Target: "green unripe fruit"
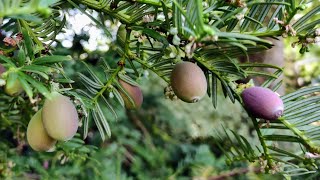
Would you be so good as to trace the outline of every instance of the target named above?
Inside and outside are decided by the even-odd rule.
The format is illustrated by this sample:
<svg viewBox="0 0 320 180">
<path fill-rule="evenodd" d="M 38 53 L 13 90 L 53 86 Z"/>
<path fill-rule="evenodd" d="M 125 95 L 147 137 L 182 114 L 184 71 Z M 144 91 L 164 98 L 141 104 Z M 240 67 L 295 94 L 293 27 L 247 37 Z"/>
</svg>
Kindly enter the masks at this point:
<svg viewBox="0 0 320 180">
<path fill-rule="evenodd" d="M 44 128 L 42 120 L 42 110 L 39 110 L 32 118 L 29 123 L 28 125 L 27 132 L 27 140 L 32 149 L 36 151 L 47 151 L 53 148 L 56 143 L 56 140 L 50 137 Z"/>
<path fill-rule="evenodd" d="M 77 111 L 75 107 L 69 98 L 69 97 L 62 95 L 57 92 L 52 92 L 49 98 L 45 100 L 44 107 L 43 105 L 42 117 L 44 126 L 49 135 L 50 136 L 55 139 L 59 140 L 64 141 L 70 140 L 76 133 L 78 128 L 78 122 L 79 120 Z"/>
<path fill-rule="evenodd" d="M 122 25 L 119 26 L 119 28 L 117 32 L 116 40 L 119 46 L 124 47 L 125 45 L 126 37 L 127 33 L 125 28 L 126 26 L 122 24 Z"/>
<path fill-rule="evenodd" d="M 8 95 L 13 96 L 15 96 L 23 92 L 23 88 L 20 82 L 17 78 L 18 78 L 16 74 L 14 73 L 9 73 L 7 76 L 6 80 L 5 91 Z M 1 77 L 3 73 L 6 72 L 6 68 L 1 64 L 0 65 L 0 75 Z"/>
<path fill-rule="evenodd" d="M 143 95 L 141 90 L 140 87 L 132 85 L 120 79 L 119 82 L 121 86 L 125 89 L 127 93 L 131 98 L 133 100 L 134 104 L 130 102 L 129 98 L 122 92 L 120 90 L 120 93 L 124 101 L 126 109 L 137 109 L 141 107 L 143 100 Z"/>
<path fill-rule="evenodd" d="M 12 72 L 13 73 L 9 73 L 7 77 L 6 82 L 5 89 L 4 89 L 7 94 L 11 96 L 16 96 L 23 92 L 23 88 L 18 78 L 17 74 L 16 74 Z"/>
<path fill-rule="evenodd" d="M 171 85 L 173 90 L 177 97 L 181 99 L 181 100 L 189 103 L 193 103 L 198 101 L 205 96 L 207 89 L 207 83 L 206 78 L 203 72 L 196 64 L 189 62 L 182 62 L 177 64 L 176 64 L 173 69 L 171 75 Z"/>
<path fill-rule="evenodd" d="M 17 79 L 13 84 L 9 85 L 6 84 L 5 88 L 5 92 L 9 95 L 12 96 L 16 96 L 23 92 L 23 87 L 22 87 L 20 82 Z"/>
</svg>

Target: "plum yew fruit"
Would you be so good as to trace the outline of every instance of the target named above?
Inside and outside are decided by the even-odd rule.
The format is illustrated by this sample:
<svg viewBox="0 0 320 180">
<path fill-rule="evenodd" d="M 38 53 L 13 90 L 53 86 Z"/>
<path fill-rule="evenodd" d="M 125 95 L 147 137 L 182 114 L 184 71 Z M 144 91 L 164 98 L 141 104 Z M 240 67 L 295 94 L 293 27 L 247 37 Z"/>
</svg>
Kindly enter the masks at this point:
<svg viewBox="0 0 320 180">
<path fill-rule="evenodd" d="M 126 37 L 127 33 L 125 28 L 126 26 L 122 24 L 122 25 L 119 26 L 117 33 L 116 40 L 118 44 L 122 47 L 124 47 L 126 39 Z"/>
<path fill-rule="evenodd" d="M 174 67 L 171 74 L 171 85 L 173 90 L 177 97 L 181 99 L 181 100 L 189 103 L 193 103 L 198 101 L 205 96 L 207 89 L 207 83 L 206 78 L 203 72 L 196 64 L 189 62 L 180 62 L 182 63 L 177 63 Z"/>
<path fill-rule="evenodd" d="M 280 97 L 276 93 L 271 90 L 267 88 L 261 87 L 251 87 L 244 90 L 241 95 L 244 105 L 247 111 L 255 117 L 258 118 L 262 118 L 268 120 L 275 120 L 279 118 L 283 113 L 284 109 L 284 105 L 283 102 Z"/>
<path fill-rule="evenodd" d="M 27 130 L 27 140 L 31 148 L 35 150 L 36 151 L 47 151 L 54 147 L 56 140 L 50 137 L 44 128 L 42 120 L 42 110 L 39 110 L 31 119 L 28 125 Z"/>
<path fill-rule="evenodd" d="M 23 92 L 23 88 L 19 80 L 17 78 L 13 83 L 9 84 L 7 83 L 5 86 L 5 91 L 8 95 L 12 96 L 16 96 Z"/>
<path fill-rule="evenodd" d="M 143 95 L 141 90 L 140 87 L 132 85 L 120 79 L 119 78 L 119 82 L 121 86 L 125 89 L 127 93 L 131 98 L 133 100 L 134 104 L 131 103 L 129 99 L 124 93 L 120 91 L 120 93 L 124 101 L 126 109 L 139 109 L 141 107 L 143 100 Z"/>
<path fill-rule="evenodd" d="M 4 89 L 7 95 L 14 96 L 18 95 L 23 92 L 23 88 L 20 82 L 17 78 L 18 78 L 16 74 L 12 73 L 9 73 L 6 79 L 6 82 L 5 89 Z M 6 70 L 4 66 L 0 64 L 0 77 L 5 71 L 6 73 Z"/>
<path fill-rule="evenodd" d="M 78 124 L 79 120 L 77 111 L 71 100 L 66 96 L 60 94 L 60 93 L 56 92 L 52 92 L 49 97 L 45 101 L 44 106 L 43 104 L 42 117 L 43 123 L 46 130 L 51 137 L 57 140 L 66 141 L 71 139 L 76 133 L 78 128 Z"/>
</svg>

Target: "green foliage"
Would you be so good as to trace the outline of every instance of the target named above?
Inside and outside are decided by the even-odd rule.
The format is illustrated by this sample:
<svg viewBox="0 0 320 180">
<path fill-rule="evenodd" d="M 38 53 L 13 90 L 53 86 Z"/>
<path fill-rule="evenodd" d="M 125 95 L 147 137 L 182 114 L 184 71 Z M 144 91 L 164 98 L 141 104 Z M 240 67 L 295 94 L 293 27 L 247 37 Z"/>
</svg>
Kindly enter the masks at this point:
<svg viewBox="0 0 320 180">
<path fill-rule="evenodd" d="M 230 100 L 238 113 L 242 102 L 240 95 L 243 86 L 237 82 L 247 77 L 262 76 L 267 78 L 263 85 L 267 87 L 281 75 L 284 68 L 262 63 L 250 63 L 248 55 L 272 48 L 272 43 L 263 37 L 282 37 L 298 38 L 294 45 L 301 45 L 299 53 L 305 54 L 319 37 L 319 16 L 320 6 L 315 2 L 307 9 L 308 2 L 287 0 L 246 1 L 154 0 L 119 1 L 103 0 L 69 0 L 65 1 L 23 0 L 0 0 L 0 25 L 5 35 L 0 44 L 0 63 L 7 69 L 1 76 L 2 84 L 12 84 L 16 79 L 20 82 L 24 92 L 20 96 L 10 97 L 0 90 L 1 107 L 0 112 L 0 131 L 16 134 L 17 143 L 10 142 L 13 138 L 8 134 L 1 135 L 4 156 L 9 156 L 10 161 L 2 162 L 1 176 L 10 178 L 31 176 L 30 172 L 36 172 L 35 176 L 46 179 L 57 178 L 68 178 L 72 175 L 76 175 L 80 178 L 87 178 L 92 174 L 112 179 L 150 179 L 154 177 L 172 178 L 195 177 L 199 176 L 207 178 L 216 175 L 226 167 L 220 164 L 216 166 L 224 157 L 216 157 L 206 145 L 198 145 L 179 139 L 177 143 L 175 139 L 180 136 L 175 130 L 188 137 L 196 137 L 186 130 L 181 130 L 172 123 L 164 123 L 171 128 L 159 128 L 146 121 L 141 123 L 142 116 L 127 110 L 127 115 L 140 130 L 130 129 L 131 124 L 121 124 L 120 108 L 124 109 L 124 101 L 120 93 L 125 91 L 118 82 L 119 78 L 134 84 L 145 80 L 146 72 L 151 71 L 163 80 L 166 86 L 170 86 L 170 74 L 174 65 L 180 61 L 192 61 L 198 64 L 206 74 L 208 85 L 208 93 L 215 108 L 219 109 L 222 94 Z M 250 141 L 248 135 L 242 135 L 229 125 L 223 128 L 224 135 L 219 134 L 214 140 L 226 156 L 226 160 L 229 165 L 234 165 L 239 161 L 247 160 L 251 162 L 260 161 L 263 171 L 292 176 L 314 173 L 317 168 L 316 162 L 307 155 L 317 156 L 320 152 L 318 126 L 313 125 L 319 120 L 319 87 L 307 87 L 281 97 L 286 105 L 283 117 L 271 122 L 257 119 L 250 116 L 245 118 L 252 121 L 252 128 L 257 135 L 258 144 Z M 25 145 L 24 134 L 30 117 L 41 107 L 45 98 L 55 89 L 73 98 L 81 118 L 80 125 L 84 128 L 77 137 L 67 142 L 59 142 L 54 153 L 36 153 L 29 150 L 21 158 L 18 154 L 23 154 L 21 147 Z M 93 62 L 91 58 L 79 58 L 81 41 L 75 43 L 70 56 L 59 55 L 54 47 L 57 35 L 64 32 L 67 25 L 69 9 L 76 9 L 88 16 L 107 37 L 113 37 L 112 29 L 104 24 L 107 22 L 125 25 L 125 37 L 121 43 L 110 47 L 111 53 L 85 52 L 91 54 L 103 55 Z M 106 148 L 97 149 L 79 138 L 87 139 L 96 145 L 100 144 L 95 138 L 98 132 Z M 287 144 L 298 144 L 299 150 L 287 149 Z M 274 73 L 262 72 L 259 68 L 274 68 Z M 212 117 L 212 115 L 196 114 L 188 118 Z M 216 133 L 213 129 L 203 137 L 207 138 Z M 49 168 L 41 163 L 49 161 L 53 165 Z M 248 62 L 240 63 L 238 57 L 244 57 Z M 176 160 L 171 158 L 180 153 L 184 155 Z M 129 170 L 122 172 L 123 166 L 130 166 Z M 109 170 L 101 170 L 103 166 L 113 167 Z M 301 10 L 305 10 L 301 17 L 296 17 Z M 60 167 L 58 161 L 69 165 Z M 273 86 L 275 91 L 282 83 Z M 175 111 L 179 111 L 183 107 L 176 107 Z M 104 160 L 105 155 L 112 160 Z M 176 165 L 168 165 L 172 160 Z M 19 166 L 14 166 L 8 162 L 13 162 Z M 247 173 L 247 170 L 235 173 Z M 171 134 L 164 131 L 170 129 Z M 115 137 L 110 135 L 114 131 Z"/>
<path fill-rule="evenodd" d="M 48 7 L 50 6 L 57 2 L 59 0 L 52 0 L 48 1 L 42 0 L 29 0 L 25 1 L 19 0 L 5 1 L 7 0 L 1 0 L 0 3 L 0 18 L 4 17 L 8 17 L 18 19 L 23 19 L 29 21 L 38 22 L 42 22 L 38 15 L 49 16 L 52 10 Z M 32 14 L 35 13 L 37 14 Z"/>
</svg>

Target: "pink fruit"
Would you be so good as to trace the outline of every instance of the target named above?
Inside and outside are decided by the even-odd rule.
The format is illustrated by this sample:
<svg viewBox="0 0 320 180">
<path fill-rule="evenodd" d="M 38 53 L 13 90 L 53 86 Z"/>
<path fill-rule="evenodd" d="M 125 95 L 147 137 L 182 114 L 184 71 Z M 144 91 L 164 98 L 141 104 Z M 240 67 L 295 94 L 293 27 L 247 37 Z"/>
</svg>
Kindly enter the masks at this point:
<svg viewBox="0 0 320 180">
<path fill-rule="evenodd" d="M 275 120 L 279 118 L 283 113 L 284 109 L 284 105 L 280 97 L 276 93 L 271 90 L 267 88 L 259 87 L 251 87 L 244 90 L 241 95 L 244 105 L 247 111 L 255 117 L 258 118 L 262 118 L 268 120 Z"/>
<path fill-rule="evenodd" d="M 50 137 L 54 138 L 54 139 L 63 141 L 70 140 L 76 133 L 78 128 L 78 124 L 79 120 L 77 111 L 71 100 L 66 96 L 62 95 L 57 92 L 52 92 L 49 98 L 45 100 L 45 102 L 43 106 L 42 115 L 42 120 L 45 128 Z"/>
<path fill-rule="evenodd" d="M 143 100 L 143 95 L 141 90 L 140 87 L 132 85 L 120 79 L 119 82 L 121 86 L 125 89 L 127 93 L 131 98 L 133 100 L 134 104 L 131 103 L 129 99 L 124 93 L 120 91 L 120 93 L 124 101 L 126 109 L 137 109 L 141 107 Z"/>
</svg>

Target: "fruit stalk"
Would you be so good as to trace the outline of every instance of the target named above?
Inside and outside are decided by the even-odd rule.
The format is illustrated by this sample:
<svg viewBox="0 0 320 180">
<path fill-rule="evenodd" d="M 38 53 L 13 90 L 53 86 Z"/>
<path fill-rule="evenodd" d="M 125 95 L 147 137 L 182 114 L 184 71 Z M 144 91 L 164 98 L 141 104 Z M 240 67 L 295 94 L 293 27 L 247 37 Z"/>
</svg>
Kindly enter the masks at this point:
<svg viewBox="0 0 320 180">
<path fill-rule="evenodd" d="M 259 140 L 264 152 L 264 157 L 267 161 L 267 166 L 265 168 L 266 173 L 268 173 L 271 168 L 272 170 L 273 164 L 273 160 L 272 162 L 271 156 L 268 149 L 266 144 L 263 138 L 263 136 L 260 130 L 259 125 L 256 118 L 251 116 L 250 115 L 251 121 L 252 119 L 253 124 L 258 136 Z"/>
<path fill-rule="evenodd" d="M 112 83 L 116 78 L 118 74 L 122 69 L 123 68 L 122 66 L 118 66 L 116 70 L 114 71 L 112 75 L 108 80 L 104 86 L 102 88 L 95 96 L 92 100 L 94 101 L 92 102 L 97 102 L 97 101 L 99 97 L 100 96 L 106 91 L 109 86 L 111 86 Z"/>
</svg>

